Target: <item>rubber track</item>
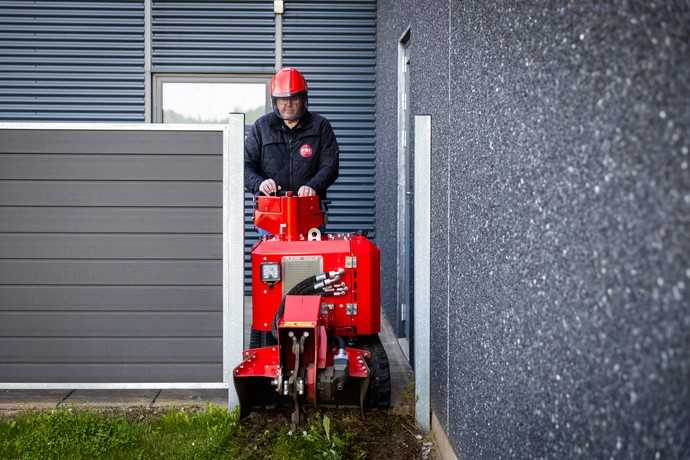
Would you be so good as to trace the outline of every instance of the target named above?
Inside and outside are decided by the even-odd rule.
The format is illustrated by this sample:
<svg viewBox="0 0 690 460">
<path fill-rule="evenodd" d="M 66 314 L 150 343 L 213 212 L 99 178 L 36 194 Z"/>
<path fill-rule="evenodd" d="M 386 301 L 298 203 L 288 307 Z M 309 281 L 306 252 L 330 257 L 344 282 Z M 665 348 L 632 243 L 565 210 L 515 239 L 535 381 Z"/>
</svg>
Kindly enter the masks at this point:
<svg viewBox="0 0 690 460">
<path fill-rule="evenodd" d="M 363 347 L 371 352 L 372 358 L 371 364 L 372 376 L 366 398 L 366 403 L 368 408 L 380 408 L 384 409 L 390 407 L 391 395 L 391 388 L 390 371 L 388 358 L 384 348 L 377 334 L 372 336 L 361 337 L 360 342 Z"/>
</svg>

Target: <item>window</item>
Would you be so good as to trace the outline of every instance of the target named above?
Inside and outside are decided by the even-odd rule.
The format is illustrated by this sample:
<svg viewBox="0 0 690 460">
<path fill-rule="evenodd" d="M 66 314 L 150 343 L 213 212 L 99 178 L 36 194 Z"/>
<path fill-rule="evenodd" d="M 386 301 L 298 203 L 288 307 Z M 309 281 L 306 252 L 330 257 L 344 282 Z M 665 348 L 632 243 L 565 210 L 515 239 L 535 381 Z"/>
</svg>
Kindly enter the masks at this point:
<svg viewBox="0 0 690 460">
<path fill-rule="evenodd" d="M 270 76 L 216 76 L 172 75 L 154 75 L 155 92 L 153 121 L 159 123 L 227 123 L 229 113 L 242 112 L 246 114 L 246 124 L 251 126 L 257 118 L 271 110 L 271 105 L 268 87 Z"/>
</svg>

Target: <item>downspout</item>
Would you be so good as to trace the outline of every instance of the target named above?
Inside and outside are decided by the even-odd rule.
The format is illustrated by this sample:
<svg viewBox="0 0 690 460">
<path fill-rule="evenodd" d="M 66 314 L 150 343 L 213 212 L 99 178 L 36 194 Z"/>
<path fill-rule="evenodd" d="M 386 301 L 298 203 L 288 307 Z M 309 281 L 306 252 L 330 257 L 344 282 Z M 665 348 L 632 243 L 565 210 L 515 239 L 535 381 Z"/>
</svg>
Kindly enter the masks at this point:
<svg viewBox="0 0 690 460">
<path fill-rule="evenodd" d="M 276 72 L 282 68 L 282 53 L 283 35 L 282 28 L 283 24 L 284 0 L 274 0 L 275 28 L 275 70 Z"/>
</svg>

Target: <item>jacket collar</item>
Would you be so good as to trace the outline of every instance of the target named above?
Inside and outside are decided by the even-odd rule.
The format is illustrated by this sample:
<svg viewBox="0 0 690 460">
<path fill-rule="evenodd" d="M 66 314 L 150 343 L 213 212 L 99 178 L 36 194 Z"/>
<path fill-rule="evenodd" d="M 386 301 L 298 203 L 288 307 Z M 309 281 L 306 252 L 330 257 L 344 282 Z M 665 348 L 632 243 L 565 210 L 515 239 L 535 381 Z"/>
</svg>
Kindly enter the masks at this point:
<svg viewBox="0 0 690 460">
<path fill-rule="evenodd" d="M 307 109 L 298 123 L 293 130 L 306 130 L 311 128 L 313 123 L 313 118 L 310 112 Z M 282 119 L 274 112 L 271 115 L 270 123 L 271 127 L 278 129 L 287 129 L 286 125 L 284 124 Z"/>
</svg>

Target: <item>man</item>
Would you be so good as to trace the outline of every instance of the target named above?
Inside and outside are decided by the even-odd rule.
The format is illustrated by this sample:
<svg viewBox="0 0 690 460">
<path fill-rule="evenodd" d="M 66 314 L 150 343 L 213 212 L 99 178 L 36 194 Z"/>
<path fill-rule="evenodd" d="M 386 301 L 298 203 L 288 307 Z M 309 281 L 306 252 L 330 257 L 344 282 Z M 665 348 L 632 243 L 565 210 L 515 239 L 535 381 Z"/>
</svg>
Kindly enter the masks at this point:
<svg viewBox="0 0 690 460">
<path fill-rule="evenodd" d="M 270 88 L 273 108 L 273 112 L 260 117 L 253 126 L 245 141 L 245 189 L 252 193 L 273 194 L 279 191 L 293 191 L 299 196 L 309 196 L 318 195 L 322 200 L 326 198 L 326 189 L 337 179 L 339 170 L 339 148 L 332 128 L 327 119 L 318 114 L 308 110 L 308 96 L 306 80 L 296 68 L 283 68 L 272 78 Z"/>
</svg>

